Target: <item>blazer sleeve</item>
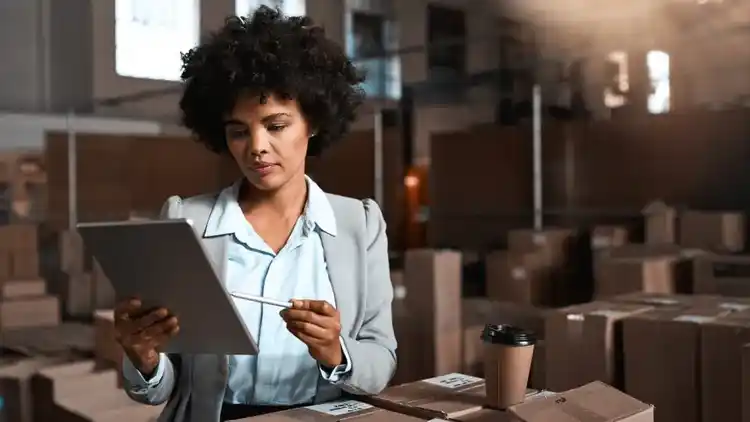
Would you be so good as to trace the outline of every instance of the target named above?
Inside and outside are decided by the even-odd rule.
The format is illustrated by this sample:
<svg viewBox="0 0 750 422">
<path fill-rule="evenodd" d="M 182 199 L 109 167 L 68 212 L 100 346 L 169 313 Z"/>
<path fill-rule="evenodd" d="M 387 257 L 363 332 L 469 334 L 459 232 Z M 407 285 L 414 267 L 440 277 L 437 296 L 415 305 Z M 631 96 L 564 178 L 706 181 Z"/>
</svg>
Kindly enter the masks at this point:
<svg viewBox="0 0 750 422">
<path fill-rule="evenodd" d="M 139 403 L 151 405 L 160 405 L 167 401 L 172 394 L 174 388 L 179 375 L 178 369 L 180 365 L 174 364 L 180 361 L 179 356 L 162 354 L 159 365 L 164 367 L 159 369 L 160 378 L 157 383 L 138 382 L 137 377 L 131 376 L 123 376 L 124 389 L 126 393 L 130 398 Z M 177 196 L 172 196 L 166 201 L 161 210 L 160 215 L 160 219 L 180 218 L 182 215 L 182 200 Z M 127 374 L 135 370 L 130 363 L 126 361 L 127 357 L 123 358 L 123 374 Z"/>
<path fill-rule="evenodd" d="M 379 206 L 373 200 L 367 199 L 364 202 L 366 225 L 366 269 L 367 291 L 363 324 L 356 338 L 344 337 L 344 342 L 352 360 L 352 367 L 350 375 L 337 384 L 344 390 L 352 394 L 365 395 L 377 394 L 386 388 L 396 370 L 396 352 L 397 344 L 393 328 L 392 311 L 393 290 L 390 273 L 386 232 L 386 225 Z"/>
</svg>

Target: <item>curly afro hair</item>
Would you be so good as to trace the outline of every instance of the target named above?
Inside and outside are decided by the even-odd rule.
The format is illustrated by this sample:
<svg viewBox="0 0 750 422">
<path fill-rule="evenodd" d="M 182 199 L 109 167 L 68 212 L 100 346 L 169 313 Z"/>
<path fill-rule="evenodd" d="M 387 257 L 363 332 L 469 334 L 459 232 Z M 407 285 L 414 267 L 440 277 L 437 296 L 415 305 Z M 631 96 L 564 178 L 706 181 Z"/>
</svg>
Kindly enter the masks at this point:
<svg viewBox="0 0 750 422">
<path fill-rule="evenodd" d="M 359 85 L 364 79 L 338 44 L 325 37 L 324 30 L 307 17 L 286 17 L 277 9 L 261 6 L 251 17 L 231 17 L 226 19 L 224 26 L 199 45 L 183 55 L 182 79 L 184 83 L 184 91 L 180 103 L 183 124 L 212 151 L 222 153 L 227 151 L 223 122 L 233 109 L 239 96 L 250 94 L 259 96 L 262 102 L 271 94 L 297 100 L 304 115 L 317 134 L 309 140 L 308 155 L 317 155 L 326 147 L 346 134 L 363 99 L 363 93 Z"/>
</svg>

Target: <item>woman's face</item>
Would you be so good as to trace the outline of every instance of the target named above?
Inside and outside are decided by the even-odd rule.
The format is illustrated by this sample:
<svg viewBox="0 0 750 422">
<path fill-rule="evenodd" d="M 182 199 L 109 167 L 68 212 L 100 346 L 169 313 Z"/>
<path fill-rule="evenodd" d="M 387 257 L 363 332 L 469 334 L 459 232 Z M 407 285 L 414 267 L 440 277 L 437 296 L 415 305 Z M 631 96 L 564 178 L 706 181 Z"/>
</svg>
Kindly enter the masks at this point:
<svg viewBox="0 0 750 422">
<path fill-rule="evenodd" d="M 265 103 L 261 103 L 258 97 L 241 97 L 225 123 L 225 133 L 228 149 L 244 175 L 252 185 L 261 190 L 269 191 L 278 189 L 295 176 L 304 175 L 308 144 L 311 131 L 295 99 L 287 100 L 275 95 L 269 95 Z"/>
</svg>

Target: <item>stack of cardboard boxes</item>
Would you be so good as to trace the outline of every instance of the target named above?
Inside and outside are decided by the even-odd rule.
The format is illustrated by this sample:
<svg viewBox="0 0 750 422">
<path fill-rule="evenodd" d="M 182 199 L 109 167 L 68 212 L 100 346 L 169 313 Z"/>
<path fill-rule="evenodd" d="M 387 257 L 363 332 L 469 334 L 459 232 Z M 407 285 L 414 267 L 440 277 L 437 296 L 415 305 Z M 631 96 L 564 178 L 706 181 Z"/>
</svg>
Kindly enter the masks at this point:
<svg viewBox="0 0 750 422">
<path fill-rule="evenodd" d="M 63 421 L 68 422 L 92 422 L 147 421 L 158 416 L 164 406 L 144 406 L 133 401 L 120 389 L 116 388 L 118 373 L 112 369 L 98 371 L 96 367 L 96 362 L 88 360 L 42 368 L 32 379 L 32 390 L 35 422 Z"/>
<path fill-rule="evenodd" d="M 479 422 L 586 422 L 593 421 L 654 422 L 654 407 L 642 402 L 600 382 L 595 382 L 561 393 L 533 390 L 528 391 L 524 402 L 503 410 L 491 409 L 484 405 L 485 386 L 483 379 L 458 373 L 453 373 L 390 388 L 378 395 L 354 400 L 343 400 L 246 419 L 242 421 L 273 422 L 307 421 L 312 422 L 338 422 L 354 420 L 365 422 L 391 421 L 396 422 L 440 421 Z"/>
<path fill-rule="evenodd" d="M 82 239 L 76 231 L 64 231 L 60 233 L 58 249 L 60 260 L 59 270 L 54 271 L 55 277 L 54 290 L 63 300 L 65 315 L 76 318 L 90 318 L 95 309 L 110 308 L 114 306 L 115 298 L 115 293 L 106 275 L 96 261 L 86 254 Z"/>
<path fill-rule="evenodd" d="M 0 226 L 0 331 L 9 329 L 33 327 L 53 326 L 59 324 L 60 320 L 59 302 L 57 298 L 47 294 L 46 282 L 40 275 L 39 265 L 38 234 L 37 226 L 29 224 Z"/>
</svg>

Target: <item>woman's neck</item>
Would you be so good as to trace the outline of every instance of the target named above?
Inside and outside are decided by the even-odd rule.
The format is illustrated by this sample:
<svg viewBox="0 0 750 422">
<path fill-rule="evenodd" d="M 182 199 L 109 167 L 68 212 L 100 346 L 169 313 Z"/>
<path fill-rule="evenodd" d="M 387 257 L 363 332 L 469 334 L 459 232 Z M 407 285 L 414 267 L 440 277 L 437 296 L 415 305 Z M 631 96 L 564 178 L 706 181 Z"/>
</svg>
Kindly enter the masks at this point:
<svg viewBox="0 0 750 422">
<path fill-rule="evenodd" d="M 304 173 L 302 173 L 289 180 L 278 189 L 270 191 L 259 190 L 246 180 L 243 180 L 239 196 L 239 201 L 243 210 L 247 214 L 252 213 L 255 211 L 269 211 L 282 216 L 287 217 L 298 216 L 302 214 L 307 200 L 308 188 Z"/>
</svg>

